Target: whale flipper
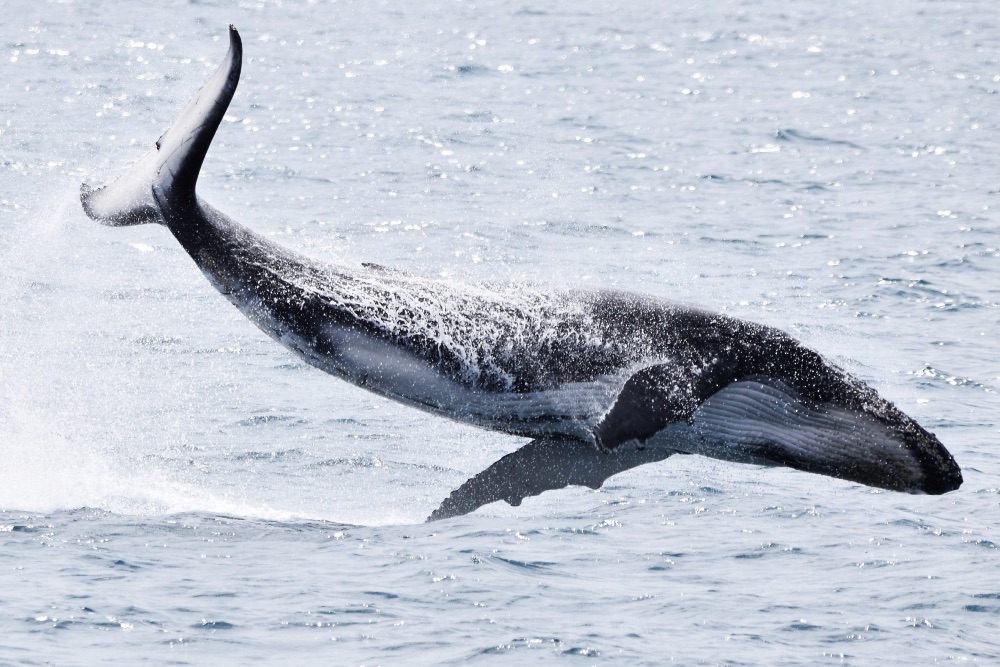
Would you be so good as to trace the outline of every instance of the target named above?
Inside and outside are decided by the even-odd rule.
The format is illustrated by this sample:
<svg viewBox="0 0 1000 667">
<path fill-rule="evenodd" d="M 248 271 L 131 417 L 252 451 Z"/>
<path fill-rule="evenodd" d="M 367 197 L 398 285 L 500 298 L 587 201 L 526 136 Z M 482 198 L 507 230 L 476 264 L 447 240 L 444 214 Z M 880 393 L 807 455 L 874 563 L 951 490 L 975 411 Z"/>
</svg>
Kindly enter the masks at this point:
<svg viewBox="0 0 1000 667">
<path fill-rule="evenodd" d="M 595 437 L 600 447 L 613 450 L 623 443 L 636 440 L 642 443 L 671 424 L 688 421 L 703 402 L 726 380 L 718 371 L 705 370 L 690 379 L 683 387 L 678 385 L 678 374 L 676 364 L 661 364 L 640 369 L 627 380 L 611 408 L 595 429 Z"/>
<path fill-rule="evenodd" d="M 165 223 L 153 194 L 153 186 L 166 193 L 171 202 L 194 202 L 196 182 L 206 154 L 236 90 L 241 71 L 242 45 L 238 32 L 231 25 L 229 29 L 230 45 L 228 53 L 214 75 L 188 104 L 175 122 L 160 138 L 153 149 L 110 185 L 96 189 L 86 184 L 81 184 L 81 200 L 86 213 L 93 219 L 110 226 L 123 226 L 150 223 Z"/>
<path fill-rule="evenodd" d="M 612 452 L 603 452 L 584 442 L 567 439 L 554 440 L 536 439 L 502 458 L 452 492 L 428 518 L 428 522 L 467 514 L 486 504 L 502 500 L 513 506 L 519 506 L 524 498 L 573 485 L 598 489 L 613 475 L 644 464 L 662 460 L 676 452 L 667 448 L 646 448 L 623 446 Z"/>
</svg>

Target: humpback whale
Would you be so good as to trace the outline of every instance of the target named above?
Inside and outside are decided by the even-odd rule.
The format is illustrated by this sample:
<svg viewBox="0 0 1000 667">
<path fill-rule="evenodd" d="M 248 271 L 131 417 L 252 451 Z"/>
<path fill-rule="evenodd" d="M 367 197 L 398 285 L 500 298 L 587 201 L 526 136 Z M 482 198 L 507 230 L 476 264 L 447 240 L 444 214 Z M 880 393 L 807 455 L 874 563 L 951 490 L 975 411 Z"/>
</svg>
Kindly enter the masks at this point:
<svg viewBox="0 0 1000 667">
<path fill-rule="evenodd" d="M 596 488 L 616 472 L 678 454 L 696 454 L 734 462 L 788 467 L 900 492 L 942 494 L 961 486 L 961 469 L 940 441 L 871 388 L 776 328 L 625 290 L 551 289 L 525 284 L 463 284 L 424 277 L 371 264 L 333 266 L 306 258 L 244 227 L 198 197 L 195 187 L 204 158 L 235 92 L 242 66 L 242 42 L 231 25 L 229 51 L 218 70 L 143 158 L 111 184 L 99 189 L 81 185 L 82 206 L 90 217 L 111 227 L 153 223 L 166 226 L 210 282 L 257 326 L 313 366 L 386 397 L 442 416 L 533 440 L 456 489 L 429 519 L 451 517 L 500 499 L 517 505 L 524 497 L 576 483 Z"/>
</svg>

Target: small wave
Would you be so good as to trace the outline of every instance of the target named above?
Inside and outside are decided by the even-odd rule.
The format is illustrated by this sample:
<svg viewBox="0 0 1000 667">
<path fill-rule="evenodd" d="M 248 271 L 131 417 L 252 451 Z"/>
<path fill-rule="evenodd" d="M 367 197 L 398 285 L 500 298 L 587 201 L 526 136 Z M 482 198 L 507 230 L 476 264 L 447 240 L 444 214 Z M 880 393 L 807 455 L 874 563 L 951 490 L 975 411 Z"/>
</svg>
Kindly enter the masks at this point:
<svg viewBox="0 0 1000 667">
<path fill-rule="evenodd" d="M 908 371 L 907 375 L 920 378 L 925 378 L 924 384 L 932 386 L 941 386 L 946 384 L 951 386 L 971 388 L 991 393 L 995 393 L 997 389 L 991 386 L 979 382 L 971 378 L 964 377 L 936 369 L 928 364 L 924 368 L 916 371 Z"/>
<path fill-rule="evenodd" d="M 32 533 L 39 532 L 39 528 L 30 524 L 0 524 L 0 532 L 17 532 Z M 6 509 L 2 513 L 7 514 Z"/>
<path fill-rule="evenodd" d="M 994 550 L 998 549 L 998 545 L 990 540 L 982 539 L 977 539 L 968 543 L 981 547 Z"/>
<path fill-rule="evenodd" d="M 349 425 L 354 426 L 361 425 L 366 422 L 355 418 L 347 417 L 341 417 L 339 418 L 329 418 L 324 421 L 325 424 L 342 426 Z"/>
<path fill-rule="evenodd" d="M 490 559 L 518 569 L 523 569 L 533 571 L 539 571 L 546 570 L 556 565 L 558 563 L 546 561 L 524 561 L 498 556 L 494 556 Z"/>
<path fill-rule="evenodd" d="M 804 620 L 799 620 L 801 621 L 791 623 L 783 629 L 786 631 L 809 631 L 822 629 L 822 626 L 809 623 Z"/>
<path fill-rule="evenodd" d="M 166 336 L 143 335 L 135 338 L 131 341 L 132 345 L 138 347 L 155 349 L 160 351 L 174 348 L 185 341 L 180 337 Z"/>
<path fill-rule="evenodd" d="M 478 65 L 460 65 L 447 68 L 460 76 L 481 75 L 491 73 L 490 69 L 484 66 Z"/>
<path fill-rule="evenodd" d="M 264 415 L 255 415 L 237 422 L 237 426 L 251 427 L 255 427 L 272 424 L 279 424 L 291 427 L 307 424 L 308 422 L 302 418 L 289 415 L 273 414 L 268 414 Z"/>
<path fill-rule="evenodd" d="M 225 630 L 236 628 L 235 624 L 220 620 L 211 620 L 203 619 L 203 620 L 190 626 L 191 628 L 196 629 Z"/>
<path fill-rule="evenodd" d="M 113 561 L 112 567 L 118 568 L 122 568 L 131 571 L 135 571 L 143 568 L 142 566 L 132 563 L 126 561 L 121 559 Z"/>
<path fill-rule="evenodd" d="M 780 141 L 793 142 L 806 142 L 824 144 L 833 146 L 837 145 L 846 146 L 857 149 L 864 150 L 862 146 L 846 140 L 831 139 L 829 138 L 811 134 L 797 130 L 788 128 L 775 131 L 774 138 Z"/>
<path fill-rule="evenodd" d="M 834 184 L 828 182 L 806 181 L 796 184 L 784 180 L 772 178 L 753 178 L 731 177 L 719 174 L 702 174 L 698 178 L 714 183 L 746 183 L 752 185 L 778 185 L 784 188 L 790 188 L 808 192 L 821 192 L 828 191 Z"/>
<path fill-rule="evenodd" d="M 241 462 L 250 461 L 259 461 L 263 460 L 272 461 L 281 460 L 287 458 L 297 458 L 303 455 L 302 450 L 294 448 L 292 449 L 260 452 L 256 451 L 245 452 L 234 456 L 232 460 Z"/>
<path fill-rule="evenodd" d="M 381 468 L 385 466 L 382 460 L 377 457 L 371 456 L 359 456 L 347 458 L 334 458 L 321 460 L 310 464 L 309 467 L 335 467 L 364 468 Z"/>
<path fill-rule="evenodd" d="M 784 180 L 772 178 L 748 178 L 744 179 L 737 179 L 739 180 L 756 185 L 777 185 L 783 188 L 792 187 L 792 184 Z"/>
<path fill-rule="evenodd" d="M 763 248 L 767 247 L 765 244 L 755 240 L 743 238 L 735 238 L 731 237 L 727 238 L 722 238 L 706 236 L 701 236 L 698 240 L 707 244 L 717 244 Z"/>
<path fill-rule="evenodd" d="M 975 613 L 985 613 L 1000 614 L 1000 605 L 994 606 L 972 604 L 963 606 L 963 610 Z"/>
<path fill-rule="evenodd" d="M 113 290 L 106 290 L 102 292 L 101 297 L 109 301 L 165 301 L 170 300 L 173 296 L 173 292 L 166 289 L 150 287 L 137 287 L 132 288 Z"/>
<path fill-rule="evenodd" d="M 447 114 L 445 117 L 451 120 L 455 120 L 465 122 L 486 122 L 490 123 L 499 122 L 499 117 L 490 110 L 470 110 L 472 109 L 457 113 Z"/>
</svg>

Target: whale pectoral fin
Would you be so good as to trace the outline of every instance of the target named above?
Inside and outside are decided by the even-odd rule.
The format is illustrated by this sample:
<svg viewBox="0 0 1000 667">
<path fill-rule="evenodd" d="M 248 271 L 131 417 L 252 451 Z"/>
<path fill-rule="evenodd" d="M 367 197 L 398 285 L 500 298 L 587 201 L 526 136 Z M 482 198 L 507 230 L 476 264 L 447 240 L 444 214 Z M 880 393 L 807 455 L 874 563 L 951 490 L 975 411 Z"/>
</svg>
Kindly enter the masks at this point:
<svg viewBox="0 0 1000 667">
<path fill-rule="evenodd" d="M 689 421 L 703 401 L 716 391 L 725 379 L 716 371 L 703 370 L 701 374 L 680 378 L 676 367 L 669 365 L 658 365 L 645 368 L 637 372 L 626 382 L 611 408 L 593 431 L 600 447 L 614 449 L 623 443 L 636 440 L 642 443 L 672 423 Z"/>
<path fill-rule="evenodd" d="M 599 489 L 610 476 L 643 464 L 663 460 L 675 452 L 668 449 L 623 447 L 613 452 L 601 452 L 588 443 L 576 440 L 550 440 L 541 439 L 532 441 L 518 450 L 505 456 L 452 492 L 426 520 L 433 521 L 467 514 L 487 504 L 502 500 L 513 506 L 519 506 L 524 498 L 573 485 Z"/>
</svg>

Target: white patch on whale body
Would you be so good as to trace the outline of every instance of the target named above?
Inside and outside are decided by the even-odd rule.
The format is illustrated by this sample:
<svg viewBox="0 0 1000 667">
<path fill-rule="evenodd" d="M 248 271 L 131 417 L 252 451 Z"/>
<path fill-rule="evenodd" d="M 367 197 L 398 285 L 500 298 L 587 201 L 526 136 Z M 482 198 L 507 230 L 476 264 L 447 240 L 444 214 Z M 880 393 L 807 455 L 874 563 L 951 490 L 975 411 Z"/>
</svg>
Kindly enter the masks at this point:
<svg viewBox="0 0 1000 667">
<path fill-rule="evenodd" d="M 413 338 L 446 351 L 458 365 L 457 371 L 462 381 L 471 385 L 511 388 L 516 382 L 514 368 L 526 358 L 546 358 L 545 350 L 556 349 L 577 350 L 594 354 L 623 354 L 622 344 L 605 340 L 586 305 L 569 293 L 520 284 L 455 284 L 408 274 L 350 270 L 346 267 L 322 267 L 322 272 L 310 269 L 282 277 L 303 292 L 312 295 L 375 329 L 387 332 L 400 341 Z"/>
<path fill-rule="evenodd" d="M 454 419 L 490 428 L 536 437 L 558 434 L 591 440 L 594 424 L 616 397 L 624 381 L 624 377 L 602 376 L 593 381 L 564 383 L 553 389 L 532 392 L 488 391 L 477 389 L 446 375 L 422 358 L 396 345 L 341 326 L 329 325 L 325 332 L 331 347 L 338 352 L 331 358 L 313 356 L 308 360 L 315 365 L 335 367 L 330 370 L 371 391 L 425 409 L 429 409 Z M 295 348 L 310 347 L 298 340 Z"/>
</svg>

